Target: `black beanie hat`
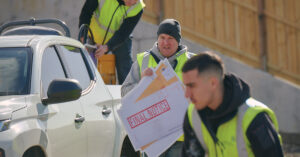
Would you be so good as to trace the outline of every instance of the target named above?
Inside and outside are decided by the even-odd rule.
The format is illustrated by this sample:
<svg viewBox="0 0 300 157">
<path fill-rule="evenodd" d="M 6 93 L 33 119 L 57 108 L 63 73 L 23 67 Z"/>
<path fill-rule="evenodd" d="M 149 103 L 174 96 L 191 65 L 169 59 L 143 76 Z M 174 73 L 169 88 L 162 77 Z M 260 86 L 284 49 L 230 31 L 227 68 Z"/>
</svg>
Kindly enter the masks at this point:
<svg viewBox="0 0 300 157">
<path fill-rule="evenodd" d="M 173 37 L 177 40 L 178 43 L 180 43 L 181 37 L 181 29 L 180 25 L 178 21 L 174 19 L 166 19 L 162 21 L 159 25 L 158 31 L 157 32 L 157 36 L 158 36 L 163 33 L 163 34 L 167 34 Z"/>
</svg>

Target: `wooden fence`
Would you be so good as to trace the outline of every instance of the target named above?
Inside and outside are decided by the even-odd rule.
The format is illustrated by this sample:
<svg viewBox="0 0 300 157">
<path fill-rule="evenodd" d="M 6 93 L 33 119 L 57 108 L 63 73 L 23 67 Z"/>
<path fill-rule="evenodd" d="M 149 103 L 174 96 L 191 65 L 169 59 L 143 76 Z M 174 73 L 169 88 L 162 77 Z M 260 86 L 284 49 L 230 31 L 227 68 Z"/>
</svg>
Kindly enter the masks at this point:
<svg viewBox="0 0 300 157">
<path fill-rule="evenodd" d="M 181 23 L 183 36 L 197 42 L 202 45 L 218 51 L 224 54 L 238 59 L 254 67 L 267 71 L 272 74 L 286 79 L 300 85 L 300 0 L 144 0 L 146 4 L 146 8 L 143 17 L 144 20 L 157 24 L 164 18 L 172 18 L 176 19 Z"/>
</svg>

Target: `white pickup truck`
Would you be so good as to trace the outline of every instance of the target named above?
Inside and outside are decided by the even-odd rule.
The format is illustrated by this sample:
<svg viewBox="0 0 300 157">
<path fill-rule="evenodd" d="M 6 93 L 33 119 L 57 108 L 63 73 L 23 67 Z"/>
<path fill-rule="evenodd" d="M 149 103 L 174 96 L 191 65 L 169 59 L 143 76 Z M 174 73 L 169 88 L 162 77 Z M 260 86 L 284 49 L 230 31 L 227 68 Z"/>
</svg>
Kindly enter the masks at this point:
<svg viewBox="0 0 300 157">
<path fill-rule="evenodd" d="M 44 19 L 38 20 L 32 19 L 28 21 L 18 21 L 5 24 L 0 27 L 0 139 L 0 157 L 109 157 L 132 156 L 136 155 L 130 143 L 116 111 L 120 106 L 120 85 L 110 86 L 105 85 L 102 79 L 84 46 L 78 41 L 69 37 L 69 31 L 62 21 L 51 19 Z M 47 27 L 35 26 L 35 24 L 43 24 L 51 22 L 63 26 L 66 36 L 63 35 L 59 30 Z M 19 25 L 33 25 L 14 28 L 2 32 L 9 27 Z"/>
</svg>

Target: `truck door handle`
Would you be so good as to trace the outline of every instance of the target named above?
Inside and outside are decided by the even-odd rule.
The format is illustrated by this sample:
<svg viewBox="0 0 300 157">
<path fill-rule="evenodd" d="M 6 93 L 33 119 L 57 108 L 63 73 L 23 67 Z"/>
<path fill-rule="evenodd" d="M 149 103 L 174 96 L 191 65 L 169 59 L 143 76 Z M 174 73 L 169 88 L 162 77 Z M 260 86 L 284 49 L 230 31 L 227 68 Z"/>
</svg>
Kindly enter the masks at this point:
<svg viewBox="0 0 300 157">
<path fill-rule="evenodd" d="M 111 109 L 108 109 L 105 105 L 102 110 L 102 114 L 106 116 L 110 114 L 111 113 Z"/>
<path fill-rule="evenodd" d="M 75 123 L 80 123 L 86 120 L 85 119 L 83 116 L 82 116 L 78 114 L 76 114 Z"/>
</svg>

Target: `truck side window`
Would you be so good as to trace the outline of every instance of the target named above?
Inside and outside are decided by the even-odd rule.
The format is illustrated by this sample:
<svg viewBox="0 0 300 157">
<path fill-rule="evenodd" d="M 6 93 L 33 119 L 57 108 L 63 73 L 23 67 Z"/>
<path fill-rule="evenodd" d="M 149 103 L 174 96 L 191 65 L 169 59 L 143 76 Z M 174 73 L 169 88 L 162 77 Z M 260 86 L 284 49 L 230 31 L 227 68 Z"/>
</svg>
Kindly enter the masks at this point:
<svg viewBox="0 0 300 157">
<path fill-rule="evenodd" d="M 43 54 L 42 63 L 42 67 L 41 76 L 43 92 L 43 96 L 46 96 L 48 87 L 52 80 L 57 79 L 66 78 L 66 76 L 62 66 L 60 60 L 54 47 L 53 46 L 51 47 L 46 48 Z"/>
<path fill-rule="evenodd" d="M 70 71 L 70 77 L 74 79 L 78 80 L 83 90 L 87 88 L 90 84 L 91 80 L 90 75 L 88 71 L 87 66 L 83 58 L 83 55 L 80 49 L 72 46 L 59 46 L 62 51 L 63 57 L 64 55 L 64 60 L 66 61 L 66 65 Z"/>
</svg>

